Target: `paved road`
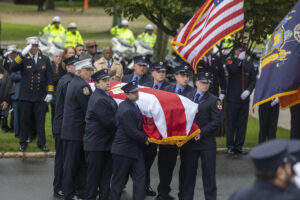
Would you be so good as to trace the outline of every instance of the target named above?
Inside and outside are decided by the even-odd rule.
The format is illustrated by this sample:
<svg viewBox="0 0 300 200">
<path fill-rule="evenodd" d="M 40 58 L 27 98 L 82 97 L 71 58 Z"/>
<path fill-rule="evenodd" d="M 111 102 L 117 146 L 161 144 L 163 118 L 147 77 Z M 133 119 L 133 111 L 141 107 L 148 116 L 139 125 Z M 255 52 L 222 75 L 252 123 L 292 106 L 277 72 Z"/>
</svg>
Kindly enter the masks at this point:
<svg viewBox="0 0 300 200">
<path fill-rule="evenodd" d="M 0 199 L 3 200 L 53 200 L 52 195 L 53 165 L 53 159 L 50 158 L 46 159 L 33 160 L 15 159 L 0 159 Z M 253 167 L 250 159 L 246 156 L 241 157 L 236 159 L 224 154 L 219 154 L 217 157 L 217 176 L 218 198 L 220 200 L 226 200 L 232 192 L 237 189 L 251 184 L 254 179 L 253 174 Z M 198 170 L 198 175 L 195 194 L 195 200 L 204 199 L 203 193 L 203 189 L 200 170 Z M 178 171 L 180 162 L 178 159 L 178 164 L 176 167 L 172 184 L 173 190 L 171 194 L 176 197 L 178 190 Z M 155 162 L 152 172 L 152 179 L 151 184 L 153 188 L 156 188 L 159 180 L 157 169 L 157 165 Z M 132 182 L 130 181 L 126 188 L 126 192 L 123 193 L 122 200 L 130 200 L 132 195 Z M 155 199 L 147 197 L 146 200 Z"/>
</svg>

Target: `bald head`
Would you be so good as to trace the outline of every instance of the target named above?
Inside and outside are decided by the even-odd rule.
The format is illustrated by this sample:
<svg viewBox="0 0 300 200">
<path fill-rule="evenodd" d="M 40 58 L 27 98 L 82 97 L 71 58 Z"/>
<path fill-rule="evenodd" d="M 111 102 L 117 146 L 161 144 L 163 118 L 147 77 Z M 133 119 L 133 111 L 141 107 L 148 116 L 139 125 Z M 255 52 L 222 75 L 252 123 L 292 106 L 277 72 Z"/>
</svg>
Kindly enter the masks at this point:
<svg viewBox="0 0 300 200">
<path fill-rule="evenodd" d="M 113 54 L 112 47 L 110 46 L 104 46 L 103 49 L 103 55 L 106 60 L 110 60 L 111 59 Z"/>
</svg>

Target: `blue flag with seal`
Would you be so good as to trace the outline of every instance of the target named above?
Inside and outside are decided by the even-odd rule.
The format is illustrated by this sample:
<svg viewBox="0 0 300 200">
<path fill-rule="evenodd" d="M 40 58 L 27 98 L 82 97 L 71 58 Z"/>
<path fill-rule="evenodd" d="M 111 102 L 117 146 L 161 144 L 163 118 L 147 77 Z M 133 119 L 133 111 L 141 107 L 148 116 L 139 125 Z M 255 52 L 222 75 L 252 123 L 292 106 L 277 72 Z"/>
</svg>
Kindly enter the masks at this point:
<svg viewBox="0 0 300 200">
<path fill-rule="evenodd" d="M 257 106 L 278 97 L 281 107 L 285 107 L 292 106 L 300 102 L 300 1 L 298 1 L 294 7 L 280 23 L 276 28 L 271 36 L 267 41 L 265 46 L 260 64 L 260 72 L 257 78 L 253 104 L 253 109 Z"/>
</svg>

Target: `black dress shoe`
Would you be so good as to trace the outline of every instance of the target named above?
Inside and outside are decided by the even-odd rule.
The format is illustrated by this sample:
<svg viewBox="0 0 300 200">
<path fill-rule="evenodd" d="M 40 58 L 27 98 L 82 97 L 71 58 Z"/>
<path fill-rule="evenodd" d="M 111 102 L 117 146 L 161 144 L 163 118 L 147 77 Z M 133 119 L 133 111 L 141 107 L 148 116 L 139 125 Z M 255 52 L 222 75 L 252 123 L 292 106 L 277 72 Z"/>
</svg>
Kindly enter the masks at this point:
<svg viewBox="0 0 300 200">
<path fill-rule="evenodd" d="M 150 186 L 147 186 L 145 191 L 145 195 L 148 196 L 156 196 L 156 192 L 154 191 L 153 190 Z"/>
<path fill-rule="evenodd" d="M 45 152 L 49 152 L 49 150 L 44 144 L 43 146 L 39 146 L 40 149 Z"/>
<path fill-rule="evenodd" d="M 4 133 L 8 133 L 9 132 L 9 128 L 7 127 L 3 127 L 2 129 Z"/>
<path fill-rule="evenodd" d="M 79 197 L 76 195 L 75 195 L 70 199 L 73 200 L 83 200 L 83 198 Z"/>
<path fill-rule="evenodd" d="M 234 149 L 228 149 L 227 152 L 228 154 L 232 155 L 236 154 L 235 153 Z"/>
<path fill-rule="evenodd" d="M 26 141 L 27 143 L 31 143 L 33 140 L 31 136 L 28 136 L 28 139 Z"/>
<path fill-rule="evenodd" d="M 168 194 L 169 195 L 164 195 L 160 194 L 156 196 L 158 197 L 155 198 L 155 200 L 174 200 L 176 199 Z"/>
<path fill-rule="evenodd" d="M 59 191 L 54 191 L 53 195 L 55 198 L 62 199 L 64 198 L 64 194 L 62 190 L 57 190 Z"/>
<path fill-rule="evenodd" d="M 245 155 L 248 153 L 243 149 L 236 149 L 236 153 L 238 154 Z"/>
<path fill-rule="evenodd" d="M 19 148 L 20 153 L 21 152 L 25 152 L 27 147 L 27 145 L 21 145 Z"/>
</svg>

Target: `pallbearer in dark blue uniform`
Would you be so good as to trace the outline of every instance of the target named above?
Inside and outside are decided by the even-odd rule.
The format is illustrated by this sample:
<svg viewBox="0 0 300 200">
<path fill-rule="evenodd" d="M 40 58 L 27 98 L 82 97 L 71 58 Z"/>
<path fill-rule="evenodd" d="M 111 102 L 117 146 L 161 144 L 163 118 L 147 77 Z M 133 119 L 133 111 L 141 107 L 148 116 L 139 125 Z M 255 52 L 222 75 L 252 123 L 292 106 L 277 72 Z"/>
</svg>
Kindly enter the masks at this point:
<svg viewBox="0 0 300 200">
<path fill-rule="evenodd" d="M 65 65 L 66 63 L 66 68 L 67 72 L 59 81 L 57 85 L 56 94 L 56 110 L 55 115 L 53 121 L 53 130 L 52 130 L 55 141 L 55 148 L 56 152 L 55 156 L 54 173 L 54 179 L 53 184 L 54 196 L 59 198 L 63 198 L 62 182 L 63 174 L 63 142 L 61 139 L 62 125 L 64 108 L 65 98 L 67 90 L 67 87 L 70 82 L 74 76 L 75 70 L 75 68 L 74 63 L 78 61 L 78 59 L 74 56 L 71 57 L 64 60 Z"/>
<path fill-rule="evenodd" d="M 143 85 L 145 86 L 161 90 L 164 90 L 171 84 L 166 81 L 166 68 L 165 63 L 161 62 L 156 62 L 158 63 L 153 63 L 150 68 L 152 72 L 151 71 L 152 78 L 153 76 L 153 81 L 148 82 Z M 152 143 L 147 146 L 145 146 L 144 150 L 144 154 L 146 170 L 146 196 L 154 196 L 157 194 L 153 190 L 150 185 L 150 170 L 153 163 L 155 159 L 157 152 L 157 144 Z"/>
<path fill-rule="evenodd" d="M 256 147 L 252 149 L 249 155 L 253 161 L 255 166 L 255 173 L 257 178 L 251 186 L 233 193 L 229 199 L 232 200 L 271 200 L 275 199 L 282 200 L 295 200 L 300 198 L 296 197 L 292 194 L 289 194 L 285 192 L 288 187 L 290 183 L 291 173 L 291 164 L 287 158 L 288 142 L 289 141 L 280 139 L 281 140 L 271 140 L 267 142 L 263 143 Z"/>
<path fill-rule="evenodd" d="M 158 191 L 158 196 L 155 198 L 158 200 L 166 200 L 173 199 L 175 198 L 169 195 L 171 190 L 170 186 L 172 179 L 174 169 L 176 165 L 177 157 L 179 148 L 175 145 L 159 145 L 158 162 L 158 168 L 160 181 L 157 189 Z M 191 74 L 190 67 L 186 65 L 183 65 L 175 68 L 175 73 L 176 85 L 170 85 L 164 90 L 171 92 L 175 92 L 173 93 L 179 94 L 193 100 L 195 92 L 194 88 L 188 85 L 190 79 L 189 75 Z"/>
<path fill-rule="evenodd" d="M 63 185 L 64 197 L 66 200 L 79 198 L 79 197 L 83 198 L 84 194 L 85 180 L 85 160 L 83 146 L 83 137 L 85 129 L 85 116 L 87 108 L 89 98 L 92 92 L 90 87 L 89 82 L 94 71 L 94 68 L 92 64 L 90 59 L 86 59 L 81 61 L 74 62 L 76 73 L 75 71 L 75 75 L 69 84 L 67 90 L 64 107 L 63 119 L 61 137 L 64 141 L 64 164 L 63 168 L 64 172 L 63 177 Z M 77 197 L 75 193 L 76 192 L 78 193 L 78 197 Z"/>
<path fill-rule="evenodd" d="M 109 196 L 110 183 L 112 172 L 112 168 L 111 145 L 116 131 L 115 114 L 117 110 L 117 104 L 113 98 L 109 95 L 108 91 L 110 88 L 110 77 L 108 74 L 108 69 L 103 69 L 92 75 L 92 80 L 95 84 L 96 88 L 89 100 L 86 116 L 86 123 L 85 132 L 83 140 L 87 167 L 87 171 L 86 200 L 96 200 L 98 193 L 98 187 L 100 191 L 100 200 L 108 200 Z"/>
<path fill-rule="evenodd" d="M 20 70 L 21 72 L 22 79 L 21 79 L 19 99 L 20 101 L 20 146 L 19 151 L 24 152 L 27 147 L 27 140 L 29 135 L 32 131 L 33 126 L 34 130 L 38 137 L 37 145 L 42 151 L 47 152 L 49 151 L 45 144 L 46 144 L 45 129 L 46 103 L 50 103 L 53 98 L 54 87 L 53 84 L 52 70 L 49 58 L 46 56 L 38 52 L 38 47 L 39 41 L 38 37 L 31 37 L 27 39 L 27 45 L 22 52 L 22 55 L 16 57 L 13 62 L 10 70 L 14 72 Z M 31 120 L 34 115 L 34 124 Z"/>
<path fill-rule="evenodd" d="M 127 98 L 122 102 L 120 104 L 116 114 L 116 119 L 117 129 L 115 137 L 112 144 L 112 149 L 111 149 L 113 161 L 113 175 L 111 185 L 110 200 L 119 200 L 123 189 L 130 175 L 133 181 L 133 200 L 143 200 L 145 196 L 145 183 L 146 179 L 145 166 L 143 154 L 143 146 L 149 144 L 147 135 L 143 132 L 142 125 L 142 116 L 138 106 L 136 103 L 139 97 L 137 83 L 133 82 L 130 82 L 121 88 L 125 93 Z"/>
<path fill-rule="evenodd" d="M 299 124 L 300 118 L 300 103 L 299 103 L 295 105 L 291 107 L 290 106 L 291 119 L 291 123 L 290 138 L 293 139 L 300 139 L 300 122 Z"/>
<path fill-rule="evenodd" d="M 133 58 L 134 62 L 134 67 L 133 65 L 134 70 L 132 74 L 123 75 L 122 82 L 129 83 L 130 81 L 134 81 L 139 84 L 137 85 L 142 85 L 153 80 L 152 77 L 147 74 L 149 63 L 148 59 L 144 56 L 136 56 Z"/>
<path fill-rule="evenodd" d="M 194 193 L 199 157 L 201 157 L 202 178 L 204 191 L 205 200 L 216 200 L 217 196 L 216 177 L 215 178 L 216 170 L 216 138 L 215 138 L 217 129 L 222 125 L 222 104 L 219 98 L 208 91 L 211 83 L 211 74 L 208 72 L 199 72 L 195 78 L 195 83 L 197 90 L 194 96 L 194 102 L 198 104 L 198 112 L 195 119 L 201 131 L 201 133 L 183 146 L 180 150 L 181 158 L 181 162 L 179 176 L 179 199 L 186 200 L 194 200 Z"/>
</svg>

